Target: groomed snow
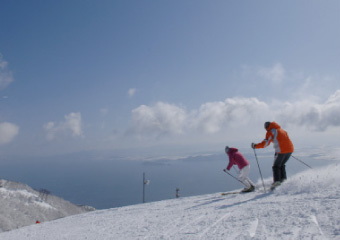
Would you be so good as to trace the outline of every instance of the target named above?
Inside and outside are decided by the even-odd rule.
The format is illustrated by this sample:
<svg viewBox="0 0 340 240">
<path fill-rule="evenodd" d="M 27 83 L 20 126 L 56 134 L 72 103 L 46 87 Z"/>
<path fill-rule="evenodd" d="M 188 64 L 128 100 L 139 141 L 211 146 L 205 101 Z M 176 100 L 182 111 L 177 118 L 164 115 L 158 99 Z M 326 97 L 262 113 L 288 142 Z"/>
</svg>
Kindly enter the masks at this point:
<svg viewBox="0 0 340 240">
<path fill-rule="evenodd" d="M 47 240 L 70 239 L 74 240 L 95 239 L 125 239 L 235 239 L 340 239 L 340 173 L 340 167 L 338 163 L 331 166 L 306 171 L 292 177 L 273 192 L 265 193 L 259 187 L 263 185 L 258 181 L 258 191 L 252 193 L 221 196 L 220 193 L 155 202 L 105 210 L 91 212 L 31 226 L 0 234 L 2 240 L 32 239 L 37 240 Z M 265 179 L 266 186 L 270 183 L 270 179 Z"/>
</svg>

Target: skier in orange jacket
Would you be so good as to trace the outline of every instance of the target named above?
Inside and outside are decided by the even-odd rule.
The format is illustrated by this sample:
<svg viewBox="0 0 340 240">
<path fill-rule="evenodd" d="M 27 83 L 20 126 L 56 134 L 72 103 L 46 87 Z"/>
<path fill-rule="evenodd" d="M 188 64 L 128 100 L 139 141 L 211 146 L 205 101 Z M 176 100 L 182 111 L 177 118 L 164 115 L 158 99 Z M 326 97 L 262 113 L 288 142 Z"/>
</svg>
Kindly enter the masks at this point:
<svg viewBox="0 0 340 240">
<path fill-rule="evenodd" d="M 288 135 L 286 131 L 281 128 L 280 125 L 275 122 L 265 122 L 264 126 L 267 132 L 265 138 L 262 142 L 257 144 L 253 143 L 251 145 L 252 149 L 259 148 L 264 148 L 268 146 L 273 142 L 275 151 L 274 163 L 272 168 L 273 170 L 273 183 L 272 187 L 275 187 L 281 184 L 285 180 L 287 179 L 285 165 L 289 159 L 294 150 L 293 144 Z"/>
</svg>

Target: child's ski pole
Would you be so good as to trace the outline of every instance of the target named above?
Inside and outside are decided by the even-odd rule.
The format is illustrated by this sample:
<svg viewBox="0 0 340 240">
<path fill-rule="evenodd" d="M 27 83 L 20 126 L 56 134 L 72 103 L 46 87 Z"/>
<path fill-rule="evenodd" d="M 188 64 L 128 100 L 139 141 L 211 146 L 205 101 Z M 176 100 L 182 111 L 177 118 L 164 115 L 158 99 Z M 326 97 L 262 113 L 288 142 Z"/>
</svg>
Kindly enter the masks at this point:
<svg viewBox="0 0 340 240">
<path fill-rule="evenodd" d="M 235 179 L 241 183 L 246 187 L 246 185 L 241 181 L 230 173 L 224 169 L 223 170 L 223 171 Z"/>
</svg>

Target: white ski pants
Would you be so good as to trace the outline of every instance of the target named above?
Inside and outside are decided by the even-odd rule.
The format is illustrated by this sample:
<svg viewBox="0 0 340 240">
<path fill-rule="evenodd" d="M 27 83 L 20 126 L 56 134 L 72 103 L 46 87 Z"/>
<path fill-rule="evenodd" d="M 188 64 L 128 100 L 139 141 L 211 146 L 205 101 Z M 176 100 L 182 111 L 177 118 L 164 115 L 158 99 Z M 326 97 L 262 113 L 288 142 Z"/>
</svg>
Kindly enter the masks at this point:
<svg viewBox="0 0 340 240">
<path fill-rule="evenodd" d="M 250 188 L 252 184 L 254 186 L 256 185 L 250 180 L 248 176 L 250 169 L 250 165 L 248 165 L 246 166 L 240 170 L 239 175 L 238 177 L 241 182 L 247 187 L 245 188 Z"/>
</svg>

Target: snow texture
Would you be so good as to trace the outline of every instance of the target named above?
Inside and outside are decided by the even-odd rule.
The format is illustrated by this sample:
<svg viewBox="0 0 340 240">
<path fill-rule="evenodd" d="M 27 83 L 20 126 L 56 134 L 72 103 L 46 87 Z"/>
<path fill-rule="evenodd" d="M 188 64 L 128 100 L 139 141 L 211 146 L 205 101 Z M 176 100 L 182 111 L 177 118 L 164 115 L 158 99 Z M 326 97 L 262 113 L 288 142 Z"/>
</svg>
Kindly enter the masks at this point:
<svg viewBox="0 0 340 240">
<path fill-rule="evenodd" d="M 0 179 L 0 232 L 6 231 L 34 224 L 38 221 L 41 222 L 49 221 L 68 216 L 83 213 L 93 210 L 95 208 L 84 206 L 78 206 L 50 194 L 46 190 L 42 191 L 38 191 L 34 190 L 28 186 L 17 182 L 8 181 Z"/>
<path fill-rule="evenodd" d="M 76 215 L 53 221 L 35 225 L 0 234 L 0 239 L 4 240 L 31 239 L 37 240 L 86 239 L 149 239 L 196 239 L 284 239 L 340 239 L 340 190 L 339 186 L 340 180 L 340 163 L 335 163 L 330 166 L 307 170 L 292 177 L 272 192 L 263 192 L 262 182 L 258 182 L 256 192 L 223 196 L 219 193 L 149 203 L 97 211 Z M 265 179 L 266 188 L 269 189 L 270 179 Z"/>
</svg>

